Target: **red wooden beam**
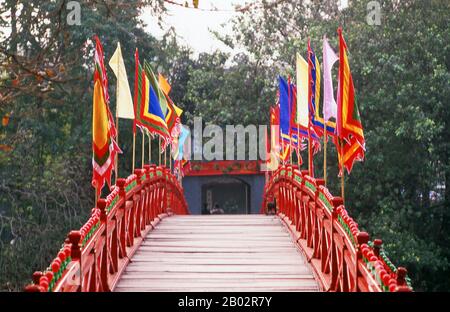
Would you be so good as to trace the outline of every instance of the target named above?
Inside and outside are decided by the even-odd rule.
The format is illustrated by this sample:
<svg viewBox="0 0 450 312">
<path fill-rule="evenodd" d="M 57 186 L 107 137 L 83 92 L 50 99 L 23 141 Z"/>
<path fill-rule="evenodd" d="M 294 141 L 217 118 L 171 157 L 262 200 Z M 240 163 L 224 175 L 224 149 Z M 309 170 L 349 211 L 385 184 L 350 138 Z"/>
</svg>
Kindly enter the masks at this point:
<svg viewBox="0 0 450 312">
<path fill-rule="evenodd" d="M 204 162 L 200 161 L 195 161 L 191 162 L 191 170 L 185 174 L 187 176 L 202 176 L 225 175 L 261 175 L 266 173 L 261 170 L 261 161 L 229 161 L 225 160 L 223 161 L 208 161 Z"/>
</svg>

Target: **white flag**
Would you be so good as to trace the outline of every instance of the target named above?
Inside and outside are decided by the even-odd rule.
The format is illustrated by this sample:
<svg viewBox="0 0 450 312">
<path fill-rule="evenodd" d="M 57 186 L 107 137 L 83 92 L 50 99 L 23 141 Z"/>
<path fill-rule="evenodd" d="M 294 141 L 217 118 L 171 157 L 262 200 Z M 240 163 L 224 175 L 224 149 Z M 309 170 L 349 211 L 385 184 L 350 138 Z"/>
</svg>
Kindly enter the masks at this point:
<svg viewBox="0 0 450 312">
<path fill-rule="evenodd" d="M 125 65 L 123 60 L 121 47 L 119 42 L 117 48 L 109 63 L 109 65 L 113 71 L 116 76 L 117 80 L 117 93 L 116 116 L 120 118 L 131 119 L 135 119 L 134 108 L 131 94 L 126 71 Z"/>
<path fill-rule="evenodd" d="M 326 122 L 332 117 L 337 118 L 337 105 L 333 93 L 332 70 L 333 64 L 338 60 L 337 56 L 330 46 L 325 35 L 323 41 L 323 59 L 324 81 L 324 90 L 323 111 L 324 121 Z"/>
</svg>

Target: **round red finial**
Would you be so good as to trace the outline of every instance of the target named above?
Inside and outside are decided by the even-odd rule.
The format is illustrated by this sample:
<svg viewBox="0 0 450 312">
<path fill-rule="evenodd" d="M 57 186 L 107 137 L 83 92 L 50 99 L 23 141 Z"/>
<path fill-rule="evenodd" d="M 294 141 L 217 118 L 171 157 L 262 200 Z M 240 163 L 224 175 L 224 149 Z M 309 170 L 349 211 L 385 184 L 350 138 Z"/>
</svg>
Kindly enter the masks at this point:
<svg viewBox="0 0 450 312">
<path fill-rule="evenodd" d="M 40 280 L 40 279 L 43 275 L 44 274 L 40 271 L 35 271 L 37 272 L 34 272 L 32 276 L 33 282 L 35 284 L 39 284 Z"/>
</svg>

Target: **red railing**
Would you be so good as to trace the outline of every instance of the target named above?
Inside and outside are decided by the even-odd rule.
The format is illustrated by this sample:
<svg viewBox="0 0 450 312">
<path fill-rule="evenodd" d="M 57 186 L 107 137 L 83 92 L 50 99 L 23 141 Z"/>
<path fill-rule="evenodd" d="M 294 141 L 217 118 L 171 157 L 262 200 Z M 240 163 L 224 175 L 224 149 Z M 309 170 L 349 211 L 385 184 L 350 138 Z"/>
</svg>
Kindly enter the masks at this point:
<svg viewBox="0 0 450 312">
<path fill-rule="evenodd" d="M 104 199 L 98 200 L 97 205 L 93 210 L 87 223 L 82 226 L 80 230 L 70 232 L 60 251 L 47 270 L 43 272 L 34 272 L 33 277 L 33 284 L 27 286 L 24 291 L 33 292 L 97 292 L 113 290 L 126 266 L 148 232 L 153 229 L 162 218 L 175 214 L 189 214 L 182 188 L 176 179 L 166 167 L 157 167 L 153 165 L 140 169 L 126 179 L 119 179 L 111 193 Z"/>
<path fill-rule="evenodd" d="M 382 240 L 376 239 L 370 243 L 368 234 L 359 230 L 358 225 L 348 214 L 343 204 L 342 198 L 332 196 L 324 184 L 324 179 L 315 179 L 309 176 L 307 171 L 299 171 L 296 166 L 283 166 L 274 172 L 265 188 L 262 212 L 265 212 L 269 203 L 274 203 L 278 214 L 288 227 L 298 245 L 303 252 L 313 268 L 317 279 L 323 291 L 336 291 L 389 292 L 412 291 L 406 269 L 401 267 L 397 268 L 393 265 L 385 254 L 382 247 Z"/>
</svg>

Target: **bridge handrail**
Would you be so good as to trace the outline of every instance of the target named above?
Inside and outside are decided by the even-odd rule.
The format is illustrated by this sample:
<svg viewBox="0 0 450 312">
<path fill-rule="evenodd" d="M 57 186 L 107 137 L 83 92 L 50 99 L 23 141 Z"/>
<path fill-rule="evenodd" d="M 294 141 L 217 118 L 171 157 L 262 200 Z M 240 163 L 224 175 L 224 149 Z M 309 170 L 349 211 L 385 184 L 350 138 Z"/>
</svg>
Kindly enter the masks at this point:
<svg viewBox="0 0 450 312">
<path fill-rule="evenodd" d="M 312 266 L 322 289 L 326 291 L 361 291 L 388 292 L 413 291 L 405 268 L 394 266 L 383 250 L 381 238 L 370 241 L 368 233 L 360 231 L 357 223 L 348 213 L 343 203 L 342 198 L 333 196 L 324 185 L 324 180 L 310 177 L 307 171 L 299 171 L 297 166 L 288 165 L 279 167 L 271 176 L 265 188 L 263 204 L 261 213 L 265 213 L 269 203 L 275 203 L 277 213 L 288 226 L 298 245 L 305 254 Z"/>
<path fill-rule="evenodd" d="M 124 269 L 148 232 L 163 218 L 173 214 L 189 214 L 183 191 L 178 181 L 168 168 L 147 165 L 142 169 L 138 169 L 126 179 L 118 179 L 116 184 L 106 198 L 99 199 L 88 220 L 79 230 L 70 232 L 56 257 L 45 271 L 33 273 L 33 282 L 24 289 L 28 292 L 51 292 L 110 291 L 114 288 Z"/>
</svg>

